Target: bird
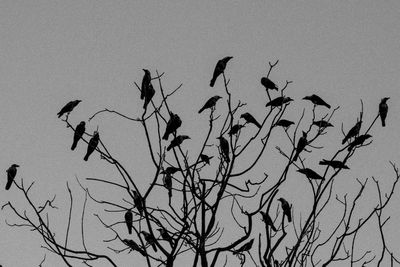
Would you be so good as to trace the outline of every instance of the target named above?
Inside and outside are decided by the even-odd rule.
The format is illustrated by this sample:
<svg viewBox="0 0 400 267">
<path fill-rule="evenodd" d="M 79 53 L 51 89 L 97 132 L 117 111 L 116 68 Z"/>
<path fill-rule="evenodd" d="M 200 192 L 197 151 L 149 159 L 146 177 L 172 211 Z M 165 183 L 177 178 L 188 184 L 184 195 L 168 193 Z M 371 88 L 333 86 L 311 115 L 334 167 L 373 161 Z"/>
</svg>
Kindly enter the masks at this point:
<svg viewBox="0 0 400 267">
<path fill-rule="evenodd" d="M 14 180 L 17 173 L 17 167 L 21 167 L 17 164 L 12 164 L 7 170 L 7 181 L 5 189 L 8 190 L 9 190 Z"/>
<path fill-rule="evenodd" d="M 160 229 L 157 229 L 160 233 L 161 238 L 164 240 L 168 241 L 171 245 L 172 247 L 173 245 L 173 239 L 168 232 L 168 231 L 163 228 L 158 228 Z"/>
<path fill-rule="evenodd" d="M 150 81 L 149 83 L 146 90 L 145 89 L 145 94 L 144 101 L 145 99 L 143 106 L 144 109 L 147 109 L 147 107 L 151 100 L 155 94 L 155 91 Z"/>
<path fill-rule="evenodd" d="M 281 202 L 281 205 L 284 215 L 286 215 L 288 219 L 288 222 L 291 222 L 292 221 L 291 214 L 291 208 L 289 204 L 285 199 L 281 197 L 277 200 Z"/>
<path fill-rule="evenodd" d="M 82 101 L 80 100 L 75 100 L 68 102 L 57 114 L 59 119 L 63 114 L 68 113 L 68 114 Z"/>
<path fill-rule="evenodd" d="M 262 221 L 267 225 L 265 226 L 270 226 L 273 231 L 276 232 L 277 230 L 273 223 L 272 219 L 271 218 L 268 214 L 267 212 L 260 211 L 260 212 L 262 216 Z"/>
<path fill-rule="evenodd" d="M 213 109 L 215 106 L 217 102 L 221 97 L 217 95 L 214 96 L 207 100 L 205 104 L 203 106 L 198 112 L 200 114 L 203 110 L 208 109 Z"/>
<path fill-rule="evenodd" d="M 366 140 L 372 137 L 372 136 L 368 134 L 363 134 L 365 135 L 361 135 L 355 138 L 353 142 L 351 142 L 348 148 L 348 151 L 350 151 L 355 147 L 358 145 L 362 145 Z"/>
<path fill-rule="evenodd" d="M 386 98 L 382 98 L 380 103 L 379 106 L 379 114 L 381 119 L 382 125 L 382 127 L 385 127 L 385 121 L 387 116 L 388 110 L 387 100 L 391 98 L 387 97 L 384 97 Z"/>
<path fill-rule="evenodd" d="M 361 120 L 357 122 L 349 131 L 343 140 L 342 139 L 342 144 L 345 144 L 348 139 L 349 141 L 349 139 L 358 135 L 361 128 L 362 121 Z"/>
<path fill-rule="evenodd" d="M 214 70 L 213 76 L 210 82 L 210 87 L 213 87 L 215 83 L 215 82 L 219 75 L 223 73 L 229 60 L 233 58 L 234 57 L 228 56 L 227 56 L 217 62 L 217 63 Z"/>
<path fill-rule="evenodd" d="M 204 154 L 200 154 L 200 158 L 202 162 L 204 162 L 209 165 L 210 165 L 210 159 L 214 158 L 213 157 L 212 155 L 211 157 L 209 156 Z"/>
<path fill-rule="evenodd" d="M 246 122 L 247 123 L 251 123 L 255 125 L 259 128 L 263 127 L 261 125 L 250 113 L 246 112 L 246 113 L 241 114 L 240 118 L 243 118 Z"/>
<path fill-rule="evenodd" d="M 132 190 L 133 196 L 133 198 L 134 204 L 136 208 L 139 212 L 139 213 L 142 217 L 144 208 L 143 206 L 143 202 L 141 197 L 136 191 Z"/>
<path fill-rule="evenodd" d="M 329 109 L 332 107 L 323 100 L 323 99 L 318 96 L 314 94 L 310 95 L 312 96 L 307 96 L 302 99 L 306 100 L 310 100 L 314 105 L 319 105 L 327 107 Z"/>
<path fill-rule="evenodd" d="M 127 210 L 124 216 L 126 225 L 127 225 L 128 233 L 131 234 L 132 234 L 133 218 L 133 214 L 131 210 L 129 210 L 131 209 Z"/>
<path fill-rule="evenodd" d="M 139 98 L 144 99 L 145 97 L 145 95 L 148 87 L 151 82 L 151 75 L 149 70 L 143 68 L 144 74 L 142 81 L 141 92 L 141 97 Z"/>
<path fill-rule="evenodd" d="M 296 152 L 294 157 L 293 160 L 294 161 L 296 161 L 299 155 L 303 150 L 306 147 L 307 143 L 307 133 L 303 131 L 303 133 L 302 137 L 299 138 L 298 143 L 296 148 Z"/>
<path fill-rule="evenodd" d="M 275 83 L 270 80 L 270 79 L 266 77 L 262 77 L 261 79 L 261 83 L 266 89 L 266 90 L 270 89 L 274 89 L 278 91 L 278 88 Z"/>
<path fill-rule="evenodd" d="M 345 165 L 342 161 L 334 160 L 330 160 L 322 159 L 319 163 L 319 165 L 326 165 L 331 167 L 335 169 L 349 169 L 349 167 Z"/>
<path fill-rule="evenodd" d="M 180 170 L 182 169 L 176 167 L 170 166 L 166 168 L 164 168 L 166 169 L 162 171 L 161 174 L 165 174 L 170 175 L 175 173 Z"/>
<path fill-rule="evenodd" d="M 142 254 L 144 256 L 146 256 L 146 254 L 144 250 L 135 242 L 132 240 L 128 239 L 124 239 L 123 242 L 128 246 L 132 249 L 131 250 L 135 251 L 135 250 Z"/>
<path fill-rule="evenodd" d="M 313 125 L 316 125 L 317 127 L 322 128 L 333 127 L 333 125 L 327 121 L 323 120 L 318 120 L 320 121 L 313 121 Z"/>
<path fill-rule="evenodd" d="M 245 252 L 251 249 L 254 241 L 254 239 L 251 239 L 250 241 L 246 243 L 238 249 L 233 252 L 233 256 L 234 255 Z"/>
<path fill-rule="evenodd" d="M 321 176 L 313 170 L 309 168 L 305 168 L 301 169 L 298 169 L 297 172 L 299 172 L 305 175 L 307 178 L 315 180 L 325 180 L 325 178 Z"/>
<path fill-rule="evenodd" d="M 240 129 L 244 127 L 244 125 L 236 124 L 237 125 L 233 125 L 228 133 L 228 135 L 233 136 L 231 135 L 236 135 L 238 133 Z"/>
<path fill-rule="evenodd" d="M 229 144 L 227 140 L 222 136 L 221 136 L 216 139 L 219 139 L 220 143 L 220 147 L 222 154 L 222 155 L 226 162 L 230 163 L 229 154 Z"/>
<path fill-rule="evenodd" d="M 171 150 L 170 149 L 175 147 L 181 145 L 184 140 L 189 139 L 190 139 L 190 137 L 186 135 L 179 135 L 173 139 L 170 144 L 167 148 L 167 151 Z"/>
<path fill-rule="evenodd" d="M 281 106 L 291 101 L 293 101 L 294 100 L 289 97 L 282 96 L 278 97 L 272 100 L 266 104 L 266 107 L 270 106 L 272 107 L 276 107 Z"/>
<path fill-rule="evenodd" d="M 88 144 L 87 151 L 87 152 L 84 158 L 85 161 L 88 161 L 90 155 L 93 153 L 97 146 L 99 142 L 99 134 L 96 130 L 93 135 Z"/>
<path fill-rule="evenodd" d="M 177 129 L 181 126 L 182 122 L 179 116 L 178 115 L 171 112 L 170 113 L 170 118 L 168 122 L 167 123 L 165 132 L 163 136 L 163 140 L 168 140 L 170 134 L 174 133 Z"/>
<path fill-rule="evenodd" d="M 171 198 L 172 196 L 172 178 L 171 174 L 168 173 L 164 175 L 163 180 L 164 187 L 168 190 L 168 197 Z"/>
<path fill-rule="evenodd" d="M 81 121 L 76 127 L 74 132 L 73 143 L 71 147 L 71 150 L 74 150 L 76 147 L 78 142 L 83 135 L 85 131 L 85 122 L 83 121 Z"/>
<path fill-rule="evenodd" d="M 155 237 L 151 234 L 145 231 L 141 231 L 141 232 L 143 235 L 148 244 L 151 245 L 154 251 L 157 252 L 156 241 Z"/>
<path fill-rule="evenodd" d="M 290 127 L 293 123 L 294 125 L 294 122 L 284 119 L 282 119 L 275 123 L 275 126 L 280 126 L 286 128 Z"/>
</svg>

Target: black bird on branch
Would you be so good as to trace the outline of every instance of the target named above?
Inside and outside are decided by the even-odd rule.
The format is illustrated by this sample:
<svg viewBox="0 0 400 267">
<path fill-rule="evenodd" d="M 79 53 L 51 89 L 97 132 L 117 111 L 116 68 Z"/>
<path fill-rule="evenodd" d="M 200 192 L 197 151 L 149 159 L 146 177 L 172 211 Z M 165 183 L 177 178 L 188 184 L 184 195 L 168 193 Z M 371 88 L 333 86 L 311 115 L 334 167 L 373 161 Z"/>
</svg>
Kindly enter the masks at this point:
<svg viewBox="0 0 400 267">
<path fill-rule="evenodd" d="M 210 87 L 213 87 L 215 83 L 215 82 L 219 75 L 223 73 L 229 60 L 233 58 L 234 57 L 228 56 L 218 61 L 215 67 L 214 71 L 213 76 L 210 82 Z"/>
<path fill-rule="evenodd" d="M 278 107 L 283 105 L 291 101 L 293 101 L 294 100 L 289 97 L 282 96 L 278 97 L 272 100 L 266 104 L 266 107 L 270 106 L 273 107 Z"/>
<path fill-rule="evenodd" d="M 175 173 L 180 170 L 182 169 L 176 167 L 170 166 L 166 168 L 164 168 L 166 169 L 162 171 L 161 174 L 165 174 L 170 175 Z"/>
<path fill-rule="evenodd" d="M 160 233 L 161 238 L 164 240 L 165 240 L 170 243 L 171 247 L 173 246 L 174 242 L 173 238 L 172 238 L 168 232 L 168 231 L 163 228 L 159 228 L 158 230 Z"/>
<path fill-rule="evenodd" d="M 283 214 L 287 216 L 289 224 L 292 220 L 291 215 L 291 208 L 289 204 L 285 199 L 281 197 L 277 200 L 281 202 L 282 211 L 283 209 Z"/>
<path fill-rule="evenodd" d="M 123 241 L 125 245 L 126 244 L 132 251 L 137 251 L 143 255 L 144 256 L 146 256 L 146 254 L 144 250 L 135 242 L 132 240 L 128 239 L 124 239 Z"/>
<path fill-rule="evenodd" d="M 210 159 L 214 158 L 213 157 L 212 155 L 211 157 L 209 156 L 204 154 L 200 154 L 200 158 L 202 162 L 204 162 L 209 165 L 210 165 Z"/>
<path fill-rule="evenodd" d="M 221 136 L 216 139 L 219 139 L 220 143 L 220 147 L 222 154 L 223 157 L 228 164 L 230 162 L 229 153 L 229 144 L 227 140 L 222 136 Z"/>
<path fill-rule="evenodd" d="M 85 132 L 85 123 L 86 122 L 82 121 L 76 126 L 75 133 L 74 131 L 73 143 L 71 147 L 71 150 L 74 150 L 76 147 L 78 142 L 82 137 Z"/>
<path fill-rule="evenodd" d="M 221 97 L 217 95 L 214 96 L 207 100 L 207 101 L 203 106 L 198 112 L 200 114 L 203 110 L 208 109 L 213 109 L 215 106 L 217 102 Z"/>
<path fill-rule="evenodd" d="M 144 103 L 143 108 L 146 109 L 147 109 L 147 107 L 151 100 L 155 94 L 155 91 L 150 81 L 149 83 L 146 90 L 145 89 Z"/>
<path fill-rule="evenodd" d="M 262 216 L 262 220 L 266 225 L 267 226 L 271 227 L 271 229 L 275 232 L 277 231 L 276 227 L 275 227 L 271 218 L 268 214 L 267 212 L 260 211 L 260 212 Z"/>
<path fill-rule="evenodd" d="M 290 127 L 293 123 L 294 125 L 294 122 L 284 119 L 282 119 L 278 121 L 275 124 L 275 126 L 280 126 L 286 128 Z"/>
<path fill-rule="evenodd" d="M 170 173 L 166 173 L 163 178 L 163 182 L 164 186 L 168 191 L 168 197 L 171 198 L 172 196 L 172 175 Z"/>
<path fill-rule="evenodd" d="M 151 75 L 149 70 L 143 68 L 144 74 L 142 81 L 141 92 L 141 97 L 139 98 L 143 99 L 145 98 L 146 92 L 148 88 L 149 84 L 151 84 Z"/>
<path fill-rule="evenodd" d="M 385 121 L 387 116 L 388 110 L 388 106 L 386 102 L 391 98 L 388 97 L 384 97 L 386 98 L 382 98 L 380 103 L 379 106 L 379 113 L 381 120 L 383 128 L 384 126 L 385 128 Z"/>
<path fill-rule="evenodd" d="M 16 164 L 12 164 L 7 170 L 7 182 L 5 188 L 7 190 L 9 190 L 16 176 L 17 172 L 17 167 L 21 167 L 20 166 Z"/>
<path fill-rule="evenodd" d="M 365 135 L 361 135 L 355 138 L 353 142 L 351 142 L 348 148 L 348 151 L 350 151 L 355 147 L 359 145 L 361 145 L 368 139 L 372 137 L 372 136 L 368 134 L 363 134 Z"/>
<path fill-rule="evenodd" d="M 244 113 L 239 117 L 242 118 L 247 122 L 245 123 L 251 123 L 255 125 L 259 128 L 261 128 L 261 125 L 250 113 L 246 112 L 247 113 Z"/>
<path fill-rule="evenodd" d="M 308 168 L 304 168 L 302 169 L 298 169 L 297 172 L 299 172 L 305 175 L 307 178 L 315 180 L 325 180 L 325 178 L 324 178 L 317 173 L 313 170 Z"/>
<path fill-rule="evenodd" d="M 351 138 L 355 137 L 359 134 L 361 127 L 362 121 L 358 121 L 349 131 L 345 137 L 342 142 L 342 144 L 345 144 L 347 140 L 349 140 Z"/>
<path fill-rule="evenodd" d="M 140 215 L 141 217 L 143 214 L 144 209 L 142 197 L 137 192 L 133 190 L 132 189 L 133 197 L 134 204 Z"/>
<path fill-rule="evenodd" d="M 329 160 L 323 159 L 318 163 L 321 165 L 326 165 L 331 167 L 335 169 L 349 169 L 349 167 L 345 165 L 342 161 L 334 160 Z"/>
<path fill-rule="evenodd" d="M 156 241 L 155 237 L 151 234 L 145 231 L 141 231 L 141 232 L 143 235 L 148 244 L 151 245 L 154 251 L 157 252 Z"/>
<path fill-rule="evenodd" d="M 234 255 L 248 251 L 252 248 L 254 240 L 255 239 L 251 239 L 250 241 L 246 243 L 238 249 L 233 252 L 233 256 Z"/>
<path fill-rule="evenodd" d="M 63 114 L 68 113 L 68 114 L 82 101 L 80 100 L 75 100 L 68 102 L 57 114 L 59 119 Z"/>
<path fill-rule="evenodd" d="M 270 89 L 274 89 L 278 91 L 278 88 L 275 83 L 268 78 L 266 77 L 262 77 L 261 79 L 261 83 L 266 89 L 266 90 Z"/>
<path fill-rule="evenodd" d="M 175 133 L 177 129 L 181 126 L 182 122 L 179 116 L 178 115 L 171 112 L 170 113 L 170 118 L 167 124 L 165 132 L 163 136 L 163 140 L 168 140 L 170 134 Z"/>
<path fill-rule="evenodd" d="M 323 120 L 318 120 L 320 121 L 313 121 L 313 125 L 316 125 L 317 127 L 322 128 L 333 127 L 333 125 L 327 121 Z"/>
<path fill-rule="evenodd" d="M 297 159 L 300 153 L 303 151 L 307 144 L 308 143 L 307 138 L 307 133 L 303 131 L 303 133 L 302 137 L 299 138 L 298 143 L 296 148 L 296 152 L 294 157 L 293 159 L 294 163 Z"/>
<path fill-rule="evenodd" d="M 239 131 L 240 129 L 244 127 L 244 125 L 236 124 L 234 125 L 233 125 L 228 133 L 228 135 L 233 136 L 231 135 L 236 135 Z"/>
<path fill-rule="evenodd" d="M 132 234 L 133 220 L 133 214 L 131 210 L 129 210 L 131 209 L 127 210 L 124 216 L 126 225 L 127 225 L 128 233 L 131 234 Z"/>
<path fill-rule="evenodd" d="M 84 158 L 85 161 L 88 161 L 90 155 L 93 153 L 97 146 L 99 142 L 99 134 L 96 130 L 93 135 L 88 144 L 87 151 L 87 152 Z"/>
<path fill-rule="evenodd" d="M 185 135 L 179 135 L 173 139 L 170 144 L 167 148 L 167 151 L 171 150 L 171 149 L 180 145 L 181 145 L 184 140 L 189 139 L 190 139 L 190 137 Z"/>
<path fill-rule="evenodd" d="M 312 96 L 307 96 L 302 99 L 306 100 L 310 100 L 313 104 L 317 106 L 318 105 L 327 107 L 329 109 L 332 107 L 323 100 L 323 99 L 318 96 L 314 94 L 310 95 Z"/>
</svg>

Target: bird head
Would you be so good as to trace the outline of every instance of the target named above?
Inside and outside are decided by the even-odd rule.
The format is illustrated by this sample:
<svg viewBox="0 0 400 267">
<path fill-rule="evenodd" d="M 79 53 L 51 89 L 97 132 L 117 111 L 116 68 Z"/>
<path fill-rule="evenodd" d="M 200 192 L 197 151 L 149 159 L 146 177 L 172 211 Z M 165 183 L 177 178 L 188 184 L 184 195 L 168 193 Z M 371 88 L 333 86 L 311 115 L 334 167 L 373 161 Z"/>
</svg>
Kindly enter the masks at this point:
<svg viewBox="0 0 400 267">
<path fill-rule="evenodd" d="M 147 69 L 142 69 L 145 73 L 146 74 L 150 74 L 150 71 Z"/>
<path fill-rule="evenodd" d="M 385 102 L 391 98 L 389 97 L 386 97 L 382 98 L 381 102 L 383 103 L 387 103 Z"/>
<path fill-rule="evenodd" d="M 310 100 L 311 98 L 311 96 L 306 96 L 301 99 L 305 100 Z"/>
<path fill-rule="evenodd" d="M 244 118 L 250 115 L 250 114 L 246 112 L 246 113 L 241 114 L 240 118 Z"/>
<path fill-rule="evenodd" d="M 213 98 L 217 101 L 218 100 L 222 98 L 221 96 L 215 95 Z"/>
<path fill-rule="evenodd" d="M 303 131 L 302 130 L 303 137 L 306 138 L 307 136 L 307 132 Z"/>
<path fill-rule="evenodd" d="M 283 202 L 285 201 L 285 199 L 281 197 L 281 198 L 278 199 L 278 201 Z"/>
<path fill-rule="evenodd" d="M 182 140 L 188 139 L 192 139 L 190 137 L 186 135 L 183 135 L 181 136 Z"/>
<path fill-rule="evenodd" d="M 232 56 L 228 56 L 224 58 L 223 61 L 227 63 L 229 60 L 233 58 Z"/>
<path fill-rule="evenodd" d="M 16 167 L 14 168 L 19 167 L 21 167 L 17 164 L 12 164 L 11 168 L 12 167 Z"/>
</svg>

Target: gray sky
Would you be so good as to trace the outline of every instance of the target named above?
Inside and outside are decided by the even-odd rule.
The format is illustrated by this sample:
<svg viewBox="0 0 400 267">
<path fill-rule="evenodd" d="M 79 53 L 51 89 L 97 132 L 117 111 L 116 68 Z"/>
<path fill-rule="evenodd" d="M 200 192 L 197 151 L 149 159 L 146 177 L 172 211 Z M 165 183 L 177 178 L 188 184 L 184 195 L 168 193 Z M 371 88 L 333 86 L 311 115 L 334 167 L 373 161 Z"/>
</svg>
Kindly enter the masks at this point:
<svg viewBox="0 0 400 267">
<path fill-rule="evenodd" d="M 62 203 L 68 200 L 64 187 L 67 181 L 78 191 L 75 178 L 117 176 L 96 154 L 86 163 L 82 159 L 86 149 L 83 145 L 71 153 L 72 132 L 55 116 L 62 106 L 72 99 L 84 100 L 69 118 L 73 124 L 86 119 L 95 112 L 106 107 L 114 109 L 133 117 L 140 116 L 142 102 L 133 82 L 141 82 L 144 68 L 165 73 L 164 86 L 171 90 L 183 82 L 183 89 L 177 94 L 172 103 L 184 122 L 181 130 L 194 135 L 194 129 L 206 127 L 207 119 L 191 121 L 204 101 L 210 96 L 223 91 L 219 80 L 214 90 L 208 86 L 216 60 L 228 55 L 233 56 L 228 73 L 235 99 L 247 102 L 249 112 L 262 115 L 266 99 L 264 90 L 259 83 L 260 77 L 266 74 L 268 61 L 281 60 L 270 77 L 280 85 L 284 85 L 285 79 L 294 81 L 287 93 L 296 100 L 316 92 L 334 107 L 341 106 L 333 120 L 335 127 L 343 122 L 345 130 L 353 125 L 360 110 L 360 99 L 364 100 L 365 118 L 368 123 L 375 117 L 380 99 L 390 95 L 387 128 L 375 127 L 372 132 L 374 143 L 352 159 L 352 179 L 370 176 L 381 177 L 389 180 L 393 178 L 388 161 L 400 163 L 398 139 L 400 114 L 399 102 L 400 66 L 400 1 L 264 1 L 142 1 L 0 1 L 0 115 L 2 126 L 0 130 L 1 168 L 5 170 L 13 163 L 21 164 L 16 179 L 24 178 L 25 182 L 37 181 L 32 193 L 38 202 L 57 194 L 59 209 L 54 211 L 54 222 L 64 230 L 66 223 L 60 214 L 67 212 Z M 146 174 L 139 167 L 148 161 L 141 156 L 143 132 L 137 124 L 133 124 L 111 115 L 103 115 L 90 122 L 86 128 L 92 132 L 99 125 L 102 139 L 123 162 L 129 163 L 137 176 Z M 4 220 L 19 222 L 7 212 L 2 212 L 0 226 L 0 263 L 4 266 L 31 266 L 39 264 L 45 252 L 38 247 L 38 240 L 33 233 L 6 226 Z M 392 204 L 393 217 L 386 229 L 394 234 L 387 237 L 392 241 L 399 238 L 397 213 L 398 196 Z M 0 203 L 12 200 L 21 203 L 15 189 L 0 194 Z M 291 114 L 295 120 L 308 103 L 299 100 Z M 340 131 L 338 127 L 326 140 L 340 140 Z M 50 258 L 46 266 L 52 266 L 51 262 L 60 262 Z M 5 186 L 6 172 L 0 186 Z"/>
</svg>

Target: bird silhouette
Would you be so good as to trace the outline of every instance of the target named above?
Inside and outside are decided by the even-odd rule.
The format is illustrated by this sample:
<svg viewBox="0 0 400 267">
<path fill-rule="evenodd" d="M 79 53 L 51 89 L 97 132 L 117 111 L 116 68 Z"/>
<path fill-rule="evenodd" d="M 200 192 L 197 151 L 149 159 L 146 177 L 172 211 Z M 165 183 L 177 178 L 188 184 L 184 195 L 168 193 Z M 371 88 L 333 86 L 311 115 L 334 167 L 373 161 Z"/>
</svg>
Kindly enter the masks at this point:
<svg viewBox="0 0 400 267">
<path fill-rule="evenodd" d="M 144 209 L 142 197 L 137 192 L 133 190 L 132 189 L 133 197 L 134 204 L 140 215 L 141 217 L 143 214 Z"/>
<path fill-rule="evenodd" d="M 168 151 L 173 148 L 182 144 L 183 141 L 187 139 L 190 139 L 190 137 L 185 135 L 179 135 L 173 139 L 170 144 L 167 148 L 167 152 Z"/>
<path fill-rule="evenodd" d="M 74 132 L 73 143 L 71 147 L 71 150 L 74 150 L 76 147 L 78 142 L 82 137 L 85 131 L 85 123 L 86 122 L 82 121 L 76 126 L 76 128 Z"/>
<path fill-rule="evenodd" d="M 8 190 L 9 190 L 16 176 L 17 172 L 17 167 L 21 167 L 17 164 L 12 164 L 7 170 L 7 181 L 5 189 Z"/>
<path fill-rule="evenodd" d="M 229 152 L 229 144 L 227 140 L 222 136 L 221 136 L 216 139 L 219 139 L 220 143 L 220 147 L 222 154 L 222 155 L 226 162 L 230 163 Z"/>
<path fill-rule="evenodd" d="M 342 144 L 345 144 L 347 140 L 348 140 L 353 137 L 356 137 L 358 135 L 361 128 L 362 121 L 358 121 L 349 131 L 345 137 L 342 141 Z"/>
<path fill-rule="evenodd" d="M 261 125 L 250 113 L 246 112 L 247 113 L 244 113 L 239 117 L 242 118 L 247 122 L 245 123 L 251 123 L 255 125 L 259 128 L 263 127 Z"/>
<path fill-rule="evenodd" d="M 82 101 L 80 100 L 74 100 L 69 102 L 57 113 L 58 117 L 59 118 L 65 114 L 66 113 L 70 114 L 69 113 Z"/>
<path fill-rule="evenodd" d="M 372 136 L 368 134 L 363 134 L 365 135 L 361 135 L 355 138 L 353 142 L 351 142 L 348 148 L 348 151 L 350 151 L 355 147 L 359 145 L 361 145 L 368 139 L 372 137 Z"/>
<path fill-rule="evenodd" d="M 213 157 L 212 155 L 211 157 L 209 156 L 204 154 L 200 154 L 200 158 L 202 162 L 204 162 L 209 165 L 210 165 L 210 159 L 214 158 Z"/>
<path fill-rule="evenodd" d="M 304 168 L 302 169 L 298 169 L 297 172 L 299 172 L 305 175 L 307 178 L 315 180 L 325 180 L 325 178 L 324 178 L 317 173 L 313 170 L 309 168 Z"/>
<path fill-rule="evenodd" d="M 172 177 L 170 173 L 168 173 L 164 175 L 163 180 L 164 187 L 168 190 L 168 197 L 171 198 L 172 196 Z"/>
<path fill-rule="evenodd" d="M 149 83 L 146 90 L 145 89 L 145 94 L 144 101 L 145 99 L 143 106 L 144 110 L 145 108 L 146 110 L 149 103 L 155 94 L 155 91 L 150 81 Z"/>
<path fill-rule="evenodd" d="M 141 95 L 141 99 L 144 99 L 146 94 L 147 89 L 149 85 L 150 83 L 151 85 L 151 74 L 149 70 L 145 69 L 143 69 L 144 73 L 143 80 L 142 78 Z"/>
<path fill-rule="evenodd" d="M 266 104 L 266 107 L 270 106 L 273 107 L 278 107 L 283 105 L 291 101 L 293 101 L 294 100 L 289 97 L 282 96 L 278 97 L 272 100 Z"/>
<path fill-rule="evenodd" d="M 217 102 L 221 97 L 217 95 L 214 96 L 207 100 L 207 101 L 203 106 L 198 112 L 200 114 L 203 110 L 207 109 L 211 109 L 214 108 Z"/>
<path fill-rule="evenodd" d="M 99 134 L 96 130 L 93 135 L 88 144 L 87 151 L 87 152 L 84 158 L 85 161 L 88 161 L 90 155 L 93 153 L 97 146 L 99 142 Z"/>
<path fill-rule="evenodd" d="M 391 99 L 388 97 L 384 97 L 386 98 L 382 98 L 380 103 L 379 106 L 379 114 L 381 119 L 382 125 L 382 127 L 385 127 L 385 121 L 387 116 L 388 110 L 387 100 Z"/>
<path fill-rule="evenodd" d="M 291 214 L 291 208 L 289 204 L 285 199 L 281 197 L 277 200 L 281 202 L 281 205 L 284 215 L 287 216 L 288 220 L 288 222 L 291 222 L 292 221 Z"/>
<path fill-rule="evenodd" d="M 240 129 L 244 127 L 244 125 L 236 124 L 237 125 L 233 125 L 228 133 L 228 135 L 233 136 L 231 135 L 236 135 L 238 133 Z"/>
<path fill-rule="evenodd" d="M 174 242 L 172 241 L 174 241 L 170 234 L 169 235 L 168 231 L 163 228 L 158 228 L 160 229 L 157 229 L 160 233 L 161 238 L 164 240 L 168 241 L 170 244 L 172 248 Z"/>
<path fill-rule="evenodd" d="M 294 125 L 294 122 L 284 119 L 282 119 L 275 123 L 275 126 L 280 126 L 286 128 L 290 127 L 293 123 Z"/>
<path fill-rule="evenodd" d="M 164 168 L 166 169 L 162 171 L 161 174 L 165 174 L 170 175 L 176 173 L 176 172 L 181 170 L 181 169 L 176 167 L 170 166 L 166 168 Z"/>
<path fill-rule="evenodd" d="M 293 159 L 294 163 L 297 159 L 299 155 L 303 150 L 306 146 L 308 142 L 307 139 L 307 133 L 303 131 L 303 133 L 302 137 L 299 138 L 298 143 L 296 148 L 296 152 L 294 157 Z"/>
<path fill-rule="evenodd" d="M 327 107 L 329 109 L 332 107 L 323 100 L 323 99 L 318 96 L 314 94 L 310 95 L 312 96 L 307 96 L 302 99 L 306 100 L 310 100 L 314 105 L 319 105 Z"/>
<path fill-rule="evenodd" d="M 131 209 L 127 210 L 124 216 L 126 225 L 128 230 L 128 233 L 131 234 L 132 234 L 133 220 L 133 214 L 131 210 L 129 210 Z"/>
<path fill-rule="evenodd" d="M 126 244 L 132 251 L 137 251 L 143 255 L 144 256 L 146 256 L 146 254 L 144 250 L 135 242 L 132 240 L 128 239 L 124 239 L 123 241 L 125 245 Z"/>
<path fill-rule="evenodd" d="M 342 161 L 334 160 L 328 160 L 324 159 L 319 162 L 320 165 L 327 165 L 335 169 L 349 169 L 349 167 L 345 165 Z"/>
<path fill-rule="evenodd" d="M 143 235 L 148 244 L 151 245 L 154 251 L 157 252 L 156 240 L 154 236 L 151 234 L 145 231 L 141 231 L 141 232 Z"/>
<path fill-rule="evenodd" d="M 323 120 L 318 120 L 320 121 L 313 121 L 313 125 L 316 125 L 317 127 L 322 128 L 333 127 L 333 125 L 327 121 Z"/>
<path fill-rule="evenodd" d="M 215 83 L 215 82 L 219 75 L 223 73 L 229 60 L 233 58 L 234 57 L 228 56 L 227 56 L 217 62 L 217 63 L 214 70 L 213 76 L 210 82 L 210 87 L 213 87 Z"/>
<path fill-rule="evenodd" d="M 277 231 L 276 227 L 275 227 L 271 218 L 268 214 L 267 212 L 260 211 L 260 212 L 262 216 L 262 220 L 266 225 L 267 226 L 271 227 L 271 229 L 275 232 Z"/>
<path fill-rule="evenodd" d="M 270 89 L 274 89 L 278 91 L 278 88 L 275 83 L 270 80 L 270 79 L 266 77 L 262 77 L 261 79 L 261 83 L 266 89 L 266 90 Z"/>
<path fill-rule="evenodd" d="M 233 252 L 233 256 L 234 255 L 248 251 L 252 248 L 254 240 L 255 239 L 251 239 L 250 241 L 246 243 L 238 249 Z"/>
<path fill-rule="evenodd" d="M 170 118 L 167 124 L 165 132 L 163 136 L 163 140 L 168 140 L 170 134 L 175 133 L 177 129 L 181 126 L 182 122 L 179 116 L 178 115 L 171 112 L 170 113 Z"/>
</svg>

